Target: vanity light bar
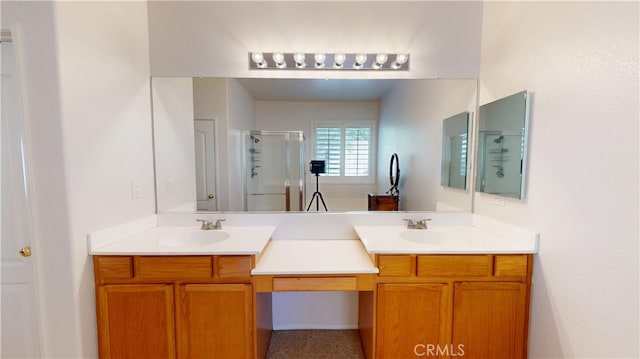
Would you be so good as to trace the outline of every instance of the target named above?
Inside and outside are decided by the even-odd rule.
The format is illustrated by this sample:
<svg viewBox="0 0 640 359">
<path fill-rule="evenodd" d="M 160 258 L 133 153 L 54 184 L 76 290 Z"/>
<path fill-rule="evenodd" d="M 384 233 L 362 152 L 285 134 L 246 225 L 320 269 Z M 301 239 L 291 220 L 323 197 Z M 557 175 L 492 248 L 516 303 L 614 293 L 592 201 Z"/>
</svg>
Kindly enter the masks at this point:
<svg viewBox="0 0 640 359">
<path fill-rule="evenodd" d="M 409 70 L 409 54 L 363 53 L 284 53 L 275 52 L 271 53 L 253 52 L 248 53 L 249 70 L 357 70 L 392 71 L 405 71 Z"/>
</svg>

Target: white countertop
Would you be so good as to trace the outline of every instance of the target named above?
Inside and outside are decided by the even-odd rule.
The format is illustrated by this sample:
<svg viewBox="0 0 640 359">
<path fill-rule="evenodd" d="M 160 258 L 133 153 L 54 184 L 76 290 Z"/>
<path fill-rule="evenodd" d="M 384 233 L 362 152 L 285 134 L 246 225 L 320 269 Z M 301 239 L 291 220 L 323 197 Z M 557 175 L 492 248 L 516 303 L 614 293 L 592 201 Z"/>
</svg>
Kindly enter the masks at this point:
<svg viewBox="0 0 640 359">
<path fill-rule="evenodd" d="M 379 273 L 359 240 L 343 240 L 317 239 L 311 240 L 301 239 L 299 240 L 272 240 L 269 244 L 252 272 L 253 275 L 305 274 L 350 274 Z"/>
<path fill-rule="evenodd" d="M 135 234 L 124 237 L 114 241 L 103 241 L 106 245 L 98 244 L 96 239 L 92 244 L 90 237 L 89 254 L 94 255 L 222 255 L 245 254 L 257 254 L 261 253 L 269 241 L 276 227 L 272 226 L 245 226 L 239 227 L 223 226 L 222 230 L 201 231 L 199 227 L 161 226 L 147 229 Z M 215 243 L 184 246 L 164 245 L 162 241 L 184 233 L 197 231 L 202 232 L 210 232 L 214 235 L 218 232 L 229 233 L 229 238 Z"/>
<path fill-rule="evenodd" d="M 470 226 L 431 226 L 427 229 L 407 229 L 403 226 L 355 226 L 354 228 L 369 254 L 458 254 L 466 254 L 489 253 L 493 254 L 508 253 L 537 253 L 537 237 L 532 237 L 530 241 L 520 238 L 515 239 L 502 237 L 493 233 Z"/>
<path fill-rule="evenodd" d="M 370 213 L 354 214 L 309 215 L 299 214 L 264 215 L 224 214 L 226 221 L 221 230 L 202 231 L 192 224 L 200 215 L 169 216 L 159 222 L 155 215 L 94 232 L 88 235 L 88 249 L 90 255 L 226 255 L 241 254 L 258 255 L 258 261 L 252 274 L 312 274 L 377 273 L 377 269 L 371 261 L 370 254 L 481 254 L 538 253 L 539 233 L 476 215 L 444 214 Z M 432 218 L 427 230 L 408 230 L 402 224 L 402 217 Z M 196 237 L 192 245 L 171 245 L 178 235 L 185 234 Z M 229 238 L 213 243 L 208 243 L 209 235 L 214 236 L 222 232 L 229 233 Z M 204 217 L 212 221 L 222 216 Z"/>
</svg>

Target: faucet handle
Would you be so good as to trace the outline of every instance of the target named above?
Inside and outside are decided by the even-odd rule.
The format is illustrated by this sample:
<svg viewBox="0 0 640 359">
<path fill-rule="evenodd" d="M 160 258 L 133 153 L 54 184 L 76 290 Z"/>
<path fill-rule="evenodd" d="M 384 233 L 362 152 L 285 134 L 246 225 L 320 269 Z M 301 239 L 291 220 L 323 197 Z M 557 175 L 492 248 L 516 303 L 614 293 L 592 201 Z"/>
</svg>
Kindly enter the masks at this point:
<svg viewBox="0 0 640 359">
<path fill-rule="evenodd" d="M 202 222 L 201 229 L 205 229 L 212 224 L 212 222 L 202 219 L 196 219 L 196 221 Z"/>
<path fill-rule="evenodd" d="M 416 226 L 425 229 L 427 229 L 427 221 L 431 221 L 430 217 L 429 219 L 426 219 L 418 220 Z"/>
<path fill-rule="evenodd" d="M 215 223 L 214 228 L 219 229 L 223 228 L 222 227 L 221 221 L 225 221 L 225 219 L 217 219 Z"/>
<path fill-rule="evenodd" d="M 404 219 L 402 220 L 407 221 L 407 229 L 414 229 L 416 224 L 414 223 L 412 219 Z"/>
</svg>

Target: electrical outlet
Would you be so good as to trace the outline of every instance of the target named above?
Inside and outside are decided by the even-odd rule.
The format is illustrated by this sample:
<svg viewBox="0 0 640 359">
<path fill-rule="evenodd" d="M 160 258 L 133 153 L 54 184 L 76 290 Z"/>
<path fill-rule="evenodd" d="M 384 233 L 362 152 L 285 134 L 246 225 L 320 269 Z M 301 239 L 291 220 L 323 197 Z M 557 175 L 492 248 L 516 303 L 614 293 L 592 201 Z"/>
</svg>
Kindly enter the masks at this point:
<svg viewBox="0 0 640 359">
<path fill-rule="evenodd" d="M 141 197 L 141 185 L 139 180 L 134 180 L 131 182 L 132 198 L 133 199 L 140 199 Z"/>
</svg>

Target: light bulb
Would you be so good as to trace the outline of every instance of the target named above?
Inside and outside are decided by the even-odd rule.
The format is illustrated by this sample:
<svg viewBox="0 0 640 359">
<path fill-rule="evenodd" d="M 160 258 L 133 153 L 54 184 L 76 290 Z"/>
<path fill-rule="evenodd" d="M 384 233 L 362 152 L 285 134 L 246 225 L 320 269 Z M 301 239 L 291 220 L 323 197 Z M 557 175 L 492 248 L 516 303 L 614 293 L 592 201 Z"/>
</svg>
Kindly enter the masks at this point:
<svg viewBox="0 0 640 359">
<path fill-rule="evenodd" d="M 264 61 L 264 57 L 262 53 L 252 53 L 251 57 L 253 61 L 257 64 L 259 64 L 263 62 Z"/>
<path fill-rule="evenodd" d="M 255 63 L 258 68 L 266 68 L 268 65 L 266 61 L 264 59 L 263 53 L 252 53 L 251 57 L 252 59 Z"/>
<path fill-rule="evenodd" d="M 408 54 L 398 54 L 396 57 L 396 62 L 401 65 L 407 62 L 408 58 L 409 58 Z"/>
<path fill-rule="evenodd" d="M 407 54 L 397 54 L 396 57 L 395 61 L 392 63 L 391 68 L 393 69 L 397 69 L 401 68 L 403 64 L 407 62 L 409 57 Z"/>
<path fill-rule="evenodd" d="M 302 68 L 306 67 L 305 58 L 305 54 L 303 53 L 295 53 L 294 56 L 294 60 L 296 64 L 296 67 L 301 68 Z"/>
<path fill-rule="evenodd" d="M 316 68 L 323 68 L 325 65 L 325 58 L 326 58 L 325 54 L 321 53 L 317 53 L 314 57 L 315 65 Z"/>
<path fill-rule="evenodd" d="M 377 54 L 375 62 L 372 67 L 375 69 L 379 69 L 380 68 L 386 63 L 388 59 L 388 55 L 383 53 L 384 54 Z"/>
<path fill-rule="evenodd" d="M 346 59 L 346 55 L 342 53 L 338 53 L 334 55 L 334 67 L 339 68 L 341 68 L 343 65 Z"/>
<path fill-rule="evenodd" d="M 358 69 L 362 68 L 367 59 L 367 55 L 365 54 L 357 54 L 355 57 L 354 64 L 354 68 Z"/>
<path fill-rule="evenodd" d="M 286 68 L 286 63 L 284 59 L 284 54 L 282 53 L 273 53 L 272 56 L 272 58 L 278 68 Z"/>
</svg>

